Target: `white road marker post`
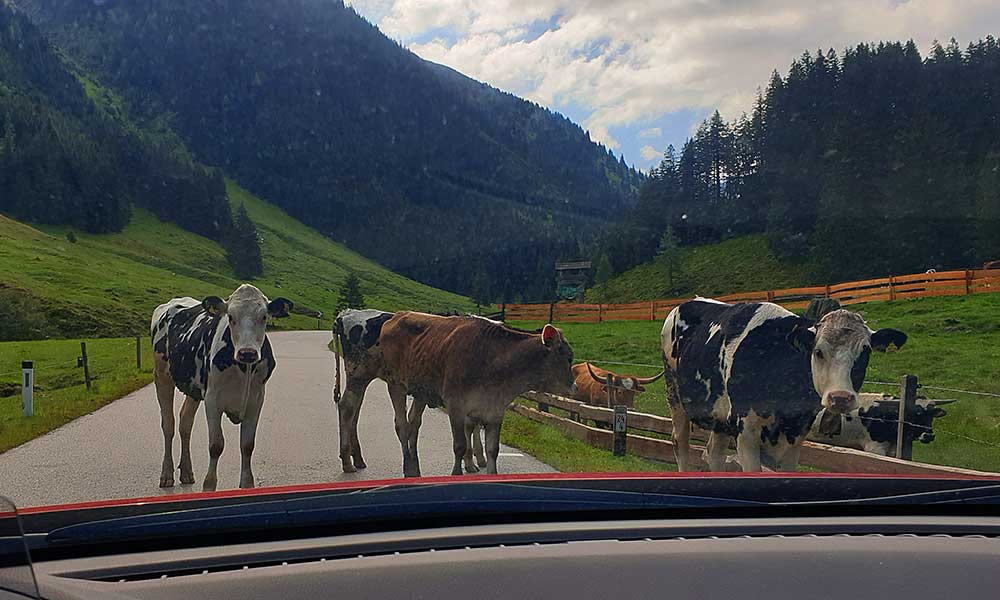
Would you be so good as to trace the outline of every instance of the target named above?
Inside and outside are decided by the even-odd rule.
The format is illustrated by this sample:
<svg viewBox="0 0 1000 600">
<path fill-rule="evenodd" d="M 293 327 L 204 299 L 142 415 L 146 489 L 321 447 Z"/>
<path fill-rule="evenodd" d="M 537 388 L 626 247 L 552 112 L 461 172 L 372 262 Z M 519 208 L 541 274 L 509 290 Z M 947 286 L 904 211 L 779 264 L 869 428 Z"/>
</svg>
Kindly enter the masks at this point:
<svg viewBox="0 0 1000 600">
<path fill-rule="evenodd" d="M 33 361 L 25 359 L 22 363 L 22 404 L 23 416 L 28 417 L 33 416 L 33 385 L 34 381 L 33 372 Z"/>
</svg>

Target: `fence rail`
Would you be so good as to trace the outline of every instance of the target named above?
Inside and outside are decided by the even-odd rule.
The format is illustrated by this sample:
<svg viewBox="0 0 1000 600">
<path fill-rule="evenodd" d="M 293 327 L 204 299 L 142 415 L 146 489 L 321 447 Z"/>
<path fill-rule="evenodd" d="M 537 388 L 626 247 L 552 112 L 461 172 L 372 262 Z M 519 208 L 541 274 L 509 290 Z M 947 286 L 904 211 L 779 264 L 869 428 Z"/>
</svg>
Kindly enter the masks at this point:
<svg viewBox="0 0 1000 600">
<path fill-rule="evenodd" d="M 525 399 L 538 404 L 538 408 L 515 404 L 510 407 L 512 411 L 535 421 L 552 426 L 569 436 L 579 439 L 594 447 L 612 450 L 615 433 L 611 430 L 587 425 L 586 421 L 605 424 L 614 423 L 614 409 L 594 406 L 574 400 L 539 392 L 529 392 L 522 395 Z M 968 469 L 931 464 L 873 454 L 857 450 L 808 441 L 803 444 L 799 464 L 834 472 L 893 474 L 994 476 L 998 474 Z M 643 458 L 671 462 L 675 460 L 673 442 L 667 439 L 654 438 L 633 433 L 626 433 L 626 452 Z M 673 421 L 668 417 L 632 411 L 627 411 L 627 429 L 658 434 L 672 435 Z M 702 455 L 705 446 L 691 444 L 689 458 L 693 465 L 706 467 Z M 692 440 L 703 442 L 707 440 L 708 432 L 694 427 L 691 434 Z M 549 412 L 551 406 L 570 413 L 568 418 Z M 727 471 L 740 469 L 731 459 L 726 466 Z"/>
<path fill-rule="evenodd" d="M 728 294 L 715 298 L 727 302 L 773 302 L 793 310 L 807 307 L 813 298 L 833 298 L 846 305 L 868 302 L 927 297 L 954 296 L 1000 292 L 1000 269 L 973 269 L 894 276 L 828 285 L 799 287 L 786 289 Z M 677 298 L 628 303 L 608 304 L 555 303 L 547 304 L 505 304 L 501 313 L 505 319 L 572 322 L 592 322 L 638 320 L 663 320 L 671 310 L 689 298 Z"/>
</svg>

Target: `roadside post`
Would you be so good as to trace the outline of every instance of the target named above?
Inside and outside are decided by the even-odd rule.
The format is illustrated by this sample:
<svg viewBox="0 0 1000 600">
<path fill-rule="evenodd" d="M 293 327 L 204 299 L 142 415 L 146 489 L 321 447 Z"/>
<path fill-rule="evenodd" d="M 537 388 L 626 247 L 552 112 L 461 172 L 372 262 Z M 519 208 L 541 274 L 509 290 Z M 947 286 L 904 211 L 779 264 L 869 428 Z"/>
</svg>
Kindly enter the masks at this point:
<svg viewBox="0 0 1000 600">
<path fill-rule="evenodd" d="M 910 415 L 915 414 L 916 408 L 917 380 L 916 376 L 907 374 L 903 376 L 901 382 L 897 434 L 896 458 L 907 460 L 912 460 L 912 440 L 907 441 L 904 436 L 904 431 L 906 418 Z"/>
<path fill-rule="evenodd" d="M 613 456 L 624 456 L 626 452 L 627 426 L 627 407 L 619 404 L 614 406 L 614 416 L 613 431 L 614 435 L 613 442 Z"/>
<path fill-rule="evenodd" d="M 84 370 L 86 389 L 89 390 L 91 389 L 91 381 L 85 341 L 81 341 L 81 354 L 80 361 Z"/>
<path fill-rule="evenodd" d="M 28 417 L 33 416 L 33 384 L 34 380 L 33 373 L 33 361 L 25 359 L 22 363 L 22 406 L 23 416 Z"/>
<path fill-rule="evenodd" d="M 141 336 L 136 336 L 136 366 L 137 370 L 141 369 Z"/>
</svg>

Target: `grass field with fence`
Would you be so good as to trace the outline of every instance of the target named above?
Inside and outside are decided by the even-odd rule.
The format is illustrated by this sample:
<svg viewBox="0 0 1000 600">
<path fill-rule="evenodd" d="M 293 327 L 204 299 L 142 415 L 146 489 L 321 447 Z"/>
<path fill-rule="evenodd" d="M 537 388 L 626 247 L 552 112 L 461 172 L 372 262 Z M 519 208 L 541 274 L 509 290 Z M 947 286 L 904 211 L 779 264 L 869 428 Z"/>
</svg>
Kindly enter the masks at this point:
<svg viewBox="0 0 1000 600">
<path fill-rule="evenodd" d="M 148 384 L 152 379 L 152 354 L 149 337 L 140 338 L 141 368 L 136 365 L 136 338 L 86 339 L 88 365 L 92 388 L 87 390 L 83 368 L 77 365 L 81 353 L 80 340 L 54 340 L 0 343 L 0 453 L 24 443 Z M 34 415 L 29 418 L 22 416 L 21 363 L 24 359 L 33 361 L 35 383 L 34 388 Z M 151 397 L 150 403 L 151 419 L 159 412 Z"/>
<path fill-rule="evenodd" d="M 959 400 L 946 408 L 948 415 L 935 421 L 936 440 L 928 444 L 914 444 L 914 461 L 1000 472 L 1000 307 L 1000 294 L 977 295 L 877 302 L 851 307 L 863 314 L 872 328 L 893 327 L 908 333 L 910 339 L 902 349 L 884 354 L 874 352 L 866 380 L 892 383 L 895 387 L 866 385 L 864 391 L 896 393 L 901 376 L 908 373 L 917 375 L 922 386 L 918 392 L 927 397 Z M 558 323 L 564 331 L 578 361 L 591 360 L 598 365 L 618 372 L 643 376 L 653 375 L 663 368 L 659 343 L 661 321 L 616 321 L 597 323 Z M 669 416 L 662 379 L 650 386 L 648 391 L 636 398 L 636 411 Z M 517 446 L 528 442 L 512 433 L 521 430 L 529 431 L 518 414 L 508 418 L 512 434 L 505 433 L 505 441 Z M 560 461 L 558 453 L 548 454 L 545 447 L 539 447 L 536 456 L 543 461 Z M 540 327 L 541 321 L 509 321 L 512 325 L 529 328 Z M 990 395 L 974 395 L 936 389 L 930 386 L 983 392 Z M 614 363 L 633 363 L 649 366 L 636 366 Z"/>
</svg>

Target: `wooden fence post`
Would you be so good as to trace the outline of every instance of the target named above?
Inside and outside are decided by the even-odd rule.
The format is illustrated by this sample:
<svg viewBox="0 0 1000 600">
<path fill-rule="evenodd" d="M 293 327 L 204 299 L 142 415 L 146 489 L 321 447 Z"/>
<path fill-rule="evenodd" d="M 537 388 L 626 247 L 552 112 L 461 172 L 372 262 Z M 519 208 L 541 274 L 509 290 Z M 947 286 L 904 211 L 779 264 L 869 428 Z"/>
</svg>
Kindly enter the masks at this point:
<svg viewBox="0 0 1000 600">
<path fill-rule="evenodd" d="M 607 373 L 605 377 L 605 383 L 607 394 L 607 408 L 614 408 L 613 395 L 613 376 L 611 373 Z"/>
<path fill-rule="evenodd" d="M 831 287 L 828 283 L 825 287 L 825 296 L 826 298 L 830 298 L 831 292 Z"/>
<path fill-rule="evenodd" d="M 917 389 L 917 376 L 907 374 L 903 376 L 901 382 L 898 421 L 896 458 L 908 460 L 912 460 L 912 440 L 906 440 L 904 436 L 905 419 L 911 415 L 915 414 Z"/>
<path fill-rule="evenodd" d="M 89 390 L 91 389 L 91 380 L 89 371 L 89 367 L 86 348 L 86 342 L 81 340 L 81 355 L 85 378 L 86 389 Z"/>
<path fill-rule="evenodd" d="M 889 279 L 890 293 L 890 301 L 896 300 L 895 280 L 894 276 L 890 275 Z"/>
<path fill-rule="evenodd" d="M 623 405 L 619 404 L 614 406 L 613 433 L 614 433 L 613 442 L 613 456 L 623 456 L 626 454 L 627 432 L 627 408 Z"/>
<path fill-rule="evenodd" d="M 549 308 L 549 317 L 548 322 L 552 324 L 554 317 L 554 303 L 550 303 Z"/>
<path fill-rule="evenodd" d="M 141 370 L 141 336 L 136 336 L 136 368 Z"/>
<path fill-rule="evenodd" d="M 598 306 L 598 323 L 601 323 L 603 320 L 603 304 L 599 303 Z"/>
<path fill-rule="evenodd" d="M 971 286 L 973 278 L 973 272 L 970 270 L 966 270 L 965 275 L 965 295 L 971 294 Z"/>
<path fill-rule="evenodd" d="M 502 322 L 506 320 L 506 304 L 502 302 L 501 306 L 500 317 L 500 321 Z"/>
<path fill-rule="evenodd" d="M 650 301 L 650 321 L 655 321 L 655 301 Z"/>
<path fill-rule="evenodd" d="M 547 413 L 549 412 L 549 404 L 539 401 L 538 404 L 538 409 L 540 412 Z"/>
<path fill-rule="evenodd" d="M 774 302 L 775 294 L 773 290 L 770 290 L 766 291 L 767 302 L 771 302 L 772 303 Z"/>
</svg>

